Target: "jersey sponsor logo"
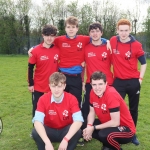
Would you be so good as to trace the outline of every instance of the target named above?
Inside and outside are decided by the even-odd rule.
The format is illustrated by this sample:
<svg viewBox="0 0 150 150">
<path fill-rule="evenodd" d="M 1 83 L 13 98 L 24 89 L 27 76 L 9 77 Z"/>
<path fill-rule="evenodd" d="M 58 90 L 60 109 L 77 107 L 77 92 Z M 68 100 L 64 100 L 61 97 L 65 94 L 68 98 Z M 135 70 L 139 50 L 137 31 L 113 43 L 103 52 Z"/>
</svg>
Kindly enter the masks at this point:
<svg viewBox="0 0 150 150">
<path fill-rule="evenodd" d="M 99 104 L 97 102 L 93 102 L 93 107 L 99 108 Z"/>
<path fill-rule="evenodd" d="M 88 57 L 95 57 L 97 55 L 93 52 L 89 52 L 91 53 L 88 53 Z"/>
<path fill-rule="evenodd" d="M 120 54 L 119 50 L 113 49 L 113 53 L 116 54 Z"/>
<path fill-rule="evenodd" d="M 125 59 L 128 60 L 131 58 L 131 52 L 129 51 L 125 53 Z"/>
<path fill-rule="evenodd" d="M 49 57 L 45 55 L 43 56 L 42 57 L 41 55 L 40 60 L 45 60 L 49 59 Z"/>
<path fill-rule="evenodd" d="M 82 50 L 82 43 L 80 41 L 77 45 L 77 50 L 80 51 Z"/>
<path fill-rule="evenodd" d="M 48 114 L 51 115 L 57 115 L 57 113 L 53 110 L 49 110 Z"/>
<path fill-rule="evenodd" d="M 66 43 L 62 43 L 62 47 L 71 47 L 70 44 Z"/>
<path fill-rule="evenodd" d="M 63 120 L 68 120 L 69 118 L 68 110 L 64 110 L 62 114 L 63 114 Z"/>
<path fill-rule="evenodd" d="M 107 58 L 107 54 L 108 53 L 104 52 L 102 54 L 102 61 L 106 60 Z"/>
<path fill-rule="evenodd" d="M 58 60 L 58 54 L 55 54 L 54 58 L 54 62 L 55 64 Z"/>
<path fill-rule="evenodd" d="M 103 114 L 107 114 L 108 112 L 106 108 L 106 104 L 102 104 L 101 106 L 102 112 Z"/>
</svg>

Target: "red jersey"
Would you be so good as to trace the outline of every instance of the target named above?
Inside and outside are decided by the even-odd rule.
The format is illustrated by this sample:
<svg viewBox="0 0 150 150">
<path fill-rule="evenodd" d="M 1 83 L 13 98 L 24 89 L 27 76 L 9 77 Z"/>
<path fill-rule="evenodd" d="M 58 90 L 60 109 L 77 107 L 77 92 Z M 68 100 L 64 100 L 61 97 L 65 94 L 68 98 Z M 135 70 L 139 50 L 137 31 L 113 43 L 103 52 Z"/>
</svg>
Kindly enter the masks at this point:
<svg viewBox="0 0 150 150">
<path fill-rule="evenodd" d="M 60 58 L 59 67 L 62 68 L 69 68 L 74 66 L 78 66 L 79 64 L 79 67 L 84 60 L 84 50 L 83 52 L 85 45 L 87 45 L 90 41 L 90 37 L 88 36 L 78 35 L 73 39 L 67 38 L 67 36 L 60 36 L 56 38 L 54 42 L 57 47 L 59 48 L 60 52 Z"/>
<path fill-rule="evenodd" d="M 53 128 L 60 129 L 68 125 L 73 123 L 72 114 L 77 112 L 80 111 L 78 104 L 78 102 L 76 98 L 72 94 L 65 92 L 64 93 L 64 97 L 61 103 L 57 103 L 53 102 L 51 104 L 51 99 L 52 93 L 50 92 L 41 96 L 38 102 L 37 109 L 35 110 L 41 112 L 45 114 L 44 121 L 44 125 L 49 126 L 47 127 Z"/>
<path fill-rule="evenodd" d="M 43 44 L 41 44 L 37 46 L 32 50 L 32 57 L 29 58 L 29 63 L 31 64 L 35 64 L 36 66 L 34 73 L 34 90 L 41 92 L 46 92 L 50 91 L 49 86 L 49 76 L 53 73 L 57 71 L 58 71 L 58 65 L 59 53 L 59 49 L 55 46 L 54 46 L 51 48 L 47 48 L 43 47 Z"/>
<path fill-rule="evenodd" d="M 95 112 L 99 119 L 101 123 L 104 123 L 109 121 L 110 119 L 111 121 L 110 113 L 110 109 L 111 109 L 119 107 L 120 113 L 120 126 L 125 126 L 129 127 L 132 132 L 135 133 L 136 130 L 135 127 L 133 120 L 127 106 L 125 102 L 121 97 L 117 91 L 112 87 L 107 86 L 105 91 L 102 97 L 98 97 L 93 91 L 94 90 L 91 90 L 90 97 L 90 104 L 93 105 Z"/>
<path fill-rule="evenodd" d="M 139 78 L 140 72 L 138 70 L 138 58 L 143 55 L 144 55 L 144 51 L 143 51 L 141 43 L 140 43 L 137 41 L 131 36 L 131 41 L 126 43 L 124 43 L 120 42 L 116 36 L 115 36 L 111 38 L 110 41 L 112 49 L 112 60 L 114 71 L 114 77 L 121 78 L 119 79 L 124 79 Z"/>
<path fill-rule="evenodd" d="M 112 85 L 113 81 L 113 75 L 111 71 L 111 55 L 109 50 L 107 50 L 106 45 L 107 44 L 103 44 L 99 46 L 95 46 L 91 43 L 89 43 L 85 48 L 85 58 L 86 66 L 87 78 L 86 82 L 89 83 L 90 83 L 90 76 L 91 76 L 93 72 L 97 71 L 101 71 L 102 72 L 106 75 L 107 81 L 109 85 Z"/>
</svg>

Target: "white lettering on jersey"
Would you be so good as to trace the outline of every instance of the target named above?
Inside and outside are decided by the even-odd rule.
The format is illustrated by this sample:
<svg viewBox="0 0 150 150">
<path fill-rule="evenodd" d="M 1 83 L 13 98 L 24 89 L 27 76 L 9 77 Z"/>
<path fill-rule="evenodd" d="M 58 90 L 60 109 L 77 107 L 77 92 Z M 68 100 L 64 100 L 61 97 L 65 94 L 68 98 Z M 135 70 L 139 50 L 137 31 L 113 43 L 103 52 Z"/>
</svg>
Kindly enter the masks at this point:
<svg viewBox="0 0 150 150">
<path fill-rule="evenodd" d="M 57 113 L 53 110 L 49 110 L 49 115 L 57 115 Z"/>
<path fill-rule="evenodd" d="M 70 44 L 66 43 L 62 43 L 62 47 L 71 47 Z"/>
<path fill-rule="evenodd" d="M 40 60 L 45 60 L 49 59 L 49 57 L 45 55 L 43 56 L 42 57 L 41 55 Z"/>
<path fill-rule="evenodd" d="M 95 102 L 93 102 L 93 107 L 99 108 L 99 104 Z"/>
<path fill-rule="evenodd" d="M 91 53 L 88 53 L 88 57 L 93 57 L 97 55 L 93 52 L 89 52 Z"/>
</svg>

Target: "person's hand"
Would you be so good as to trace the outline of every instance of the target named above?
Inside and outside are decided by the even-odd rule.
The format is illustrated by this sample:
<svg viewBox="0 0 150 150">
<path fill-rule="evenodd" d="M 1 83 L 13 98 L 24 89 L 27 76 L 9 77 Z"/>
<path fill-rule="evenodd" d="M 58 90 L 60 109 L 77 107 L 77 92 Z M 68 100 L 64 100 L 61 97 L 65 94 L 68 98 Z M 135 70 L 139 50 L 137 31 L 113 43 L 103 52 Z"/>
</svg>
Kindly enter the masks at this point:
<svg viewBox="0 0 150 150">
<path fill-rule="evenodd" d="M 83 138 L 87 141 L 91 140 L 92 138 L 92 134 L 94 130 L 94 127 L 92 126 L 86 126 L 88 127 L 84 129 L 83 132 Z"/>
<path fill-rule="evenodd" d="M 83 67 L 85 67 L 85 62 L 82 62 L 81 65 Z"/>
<path fill-rule="evenodd" d="M 33 49 L 33 47 L 29 49 L 28 52 L 29 57 L 32 57 L 32 53 L 31 53 Z"/>
<path fill-rule="evenodd" d="M 54 148 L 51 142 L 49 142 L 45 144 L 45 150 L 54 150 Z"/>
<path fill-rule="evenodd" d="M 68 142 L 67 141 L 63 139 L 60 144 L 58 150 L 67 150 Z"/>
<path fill-rule="evenodd" d="M 110 46 L 110 42 L 111 41 L 107 40 L 107 46 L 106 46 L 108 51 L 109 49 L 110 51 L 110 53 L 112 53 L 111 44 Z"/>
<path fill-rule="evenodd" d="M 29 93 L 30 91 L 31 93 L 34 92 L 34 86 L 28 86 Z"/>
<path fill-rule="evenodd" d="M 140 78 L 139 80 L 140 86 L 142 84 L 142 80 Z"/>
</svg>

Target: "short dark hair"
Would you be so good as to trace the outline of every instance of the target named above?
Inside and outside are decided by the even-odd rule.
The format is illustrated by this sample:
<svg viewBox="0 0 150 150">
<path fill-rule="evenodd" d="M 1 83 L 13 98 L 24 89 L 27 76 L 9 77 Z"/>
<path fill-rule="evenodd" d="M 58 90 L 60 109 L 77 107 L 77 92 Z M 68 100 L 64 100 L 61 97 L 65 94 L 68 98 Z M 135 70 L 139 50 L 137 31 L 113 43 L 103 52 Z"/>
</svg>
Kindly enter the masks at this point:
<svg viewBox="0 0 150 150">
<path fill-rule="evenodd" d="M 57 28 L 55 26 L 51 25 L 45 25 L 42 30 L 42 34 L 46 36 L 53 35 L 54 37 L 57 33 Z"/>
<path fill-rule="evenodd" d="M 98 80 L 102 79 L 106 84 L 106 76 L 103 72 L 99 71 L 97 71 L 93 73 L 90 78 L 90 82 L 92 82 L 92 80 Z"/>
<path fill-rule="evenodd" d="M 54 84 L 56 87 L 61 81 L 62 84 L 66 84 L 66 77 L 63 73 L 59 72 L 55 72 L 52 74 L 51 75 L 49 78 L 49 82 L 50 84 Z"/>
<path fill-rule="evenodd" d="M 102 25 L 98 22 L 96 22 L 89 25 L 89 32 L 94 29 L 100 28 L 99 29 L 102 33 L 103 31 Z"/>
</svg>

